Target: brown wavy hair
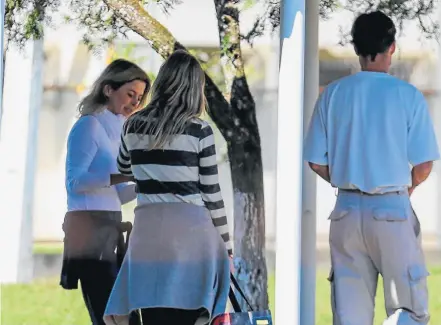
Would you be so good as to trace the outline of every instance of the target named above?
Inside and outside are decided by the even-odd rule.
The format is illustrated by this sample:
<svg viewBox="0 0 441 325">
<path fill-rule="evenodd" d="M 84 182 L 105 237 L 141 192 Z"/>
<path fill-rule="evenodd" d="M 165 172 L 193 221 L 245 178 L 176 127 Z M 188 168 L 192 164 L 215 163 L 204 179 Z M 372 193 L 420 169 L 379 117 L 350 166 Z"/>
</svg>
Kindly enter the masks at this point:
<svg viewBox="0 0 441 325">
<path fill-rule="evenodd" d="M 80 116 L 89 115 L 104 110 L 108 100 L 104 93 L 105 86 L 109 86 L 116 90 L 125 84 L 137 80 L 142 81 L 146 83 L 146 87 L 141 99 L 140 104 L 141 107 L 145 105 L 147 96 L 150 89 L 151 82 L 146 72 L 134 63 L 123 59 L 117 59 L 109 64 L 93 84 L 90 92 L 81 101 L 78 106 L 78 109 Z"/>
</svg>

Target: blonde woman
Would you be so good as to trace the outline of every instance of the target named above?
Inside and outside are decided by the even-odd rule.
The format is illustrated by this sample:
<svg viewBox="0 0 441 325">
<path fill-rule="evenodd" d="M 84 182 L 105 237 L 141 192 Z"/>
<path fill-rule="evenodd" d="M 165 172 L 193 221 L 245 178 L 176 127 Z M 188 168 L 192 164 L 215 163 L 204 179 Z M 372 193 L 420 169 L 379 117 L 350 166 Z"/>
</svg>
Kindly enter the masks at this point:
<svg viewBox="0 0 441 325">
<path fill-rule="evenodd" d="M 135 64 L 125 60 L 119 59 L 109 64 L 93 85 L 91 91 L 79 104 L 80 117 L 71 129 L 67 142 L 66 175 L 65 183 L 67 194 L 67 212 L 63 226 L 65 234 L 65 254 L 60 284 L 66 289 L 76 289 L 80 280 L 84 300 L 93 325 L 101 325 L 106 304 L 118 272 L 117 256 L 115 250 L 121 239 L 121 205 L 136 199 L 135 185 L 127 183 L 132 178 L 119 174 L 117 167 L 116 160 L 120 143 L 122 126 L 126 118 L 135 111 L 144 103 L 150 87 L 150 80 L 144 71 Z"/>
<path fill-rule="evenodd" d="M 183 325 L 206 324 L 214 317 L 225 311 L 229 288 L 230 257 L 232 252 L 226 214 L 218 180 L 218 172 L 213 131 L 208 123 L 200 119 L 204 106 L 204 72 L 196 59 L 185 51 L 177 51 L 170 56 L 162 66 L 152 88 L 150 103 L 143 109 L 131 116 L 124 126 L 117 167 L 121 173 L 136 180 L 138 193 L 134 224 L 128 250 L 107 306 L 105 320 L 108 325 L 129 324 L 127 314 L 140 308 L 143 325 Z"/>
</svg>

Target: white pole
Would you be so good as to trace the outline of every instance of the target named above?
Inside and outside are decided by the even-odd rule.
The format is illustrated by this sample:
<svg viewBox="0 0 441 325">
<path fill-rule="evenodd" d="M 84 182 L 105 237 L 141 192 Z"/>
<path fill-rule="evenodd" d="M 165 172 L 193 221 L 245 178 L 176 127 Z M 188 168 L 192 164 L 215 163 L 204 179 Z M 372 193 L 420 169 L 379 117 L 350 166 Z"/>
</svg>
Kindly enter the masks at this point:
<svg viewBox="0 0 441 325">
<path fill-rule="evenodd" d="M 305 162 L 303 165 L 303 186 L 302 215 L 301 257 L 302 261 L 301 274 L 301 290 L 300 311 L 302 325 L 315 325 L 316 265 L 316 205 L 317 177 Z M 303 126 L 304 134 L 307 129 L 310 121 L 319 92 L 319 0 L 307 0 L 305 12 L 306 19 L 305 42 L 305 65 Z"/>
<path fill-rule="evenodd" d="M 28 41 L 22 53 L 10 45 L 7 54 L 7 64 L 5 68 L 5 77 L 3 99 L 4 105 L 0 143 L 0 156 L 5 157 L 0 160 L 0 208 L 2 212 L 2 217 L 0 227 L 0 243 L 1 255 L 3 260 L 0 277 L 1 282 L 17 283 L 31 281 L 33 277 L 33 209 L 34 187 L 37 159 L 36 155 L 39 114 L 42 103 L 43 83 L 42 68 L 44 63 L 43 40 Z"/>
<path fill-rule="evenodd" d="M 300 272 L 302 197 L 302 186 L 303 108 L 303 77 L 304 58 L 305 0 L 286 0 L 282 3 L 281 18 L 281 50 L 279 82 L 278 117 L 277 169 L 276 230 L 276 265 L 275 322 L 280 325 L 306 325 L 300 323 Z"/>
<path fill-rule="evenodd" d="M 437 74 L 435 99 L 433 102 L 435 105 L 432 118 L 436 132 L 439 145 L 441 146 L 441 44 L 438 44 L 437 63 Z M 437 217 L 436 226 L 436 231 L 437 239 L 436 241 L 437 249 L 441 249 L 441 218 L 438 217 L 441 213 L 441 200 L 437 199 L 436 202 L 436 210 L 433 215 Z M 441 162 L 437 161 L 434 165 L 433 171 L 435 175 L 436 179 L 436 190 L 438 194 L 438 199 L 441 195 Z M 438 3 L 438 24 L 441 23 L 441 3 Z"/>
<path fill-rule="evenodd" d="M 38 131 L 40 112 L 43 101 L 43 91 L 44 87 L 43 82 L 44 50 L 44 40 L 40 39 L 33 42 L 33 55 L 31 77 L 32 75 L 29 102 L 29 121 L 27 139 L 27 143 L 25 171 L 25 182 L 23 192 L 22 219 L 24 223 L 28 223 L 28 226 L 22 227 L 20 235 L 24 240 L 26 244 L 20 246 L 19 256 L 27 260 L 31 255 L 31 262 L 24 260 L 19 260 L 19 265 L 29 265 L 33 266 L 33 237 L 34 203 L 35 181 L 37 169 L 37 163 Z M 20 268 L 18 274 L 18 280 L 24 282 L 33 277 L 33 268 L 26 270 Z"/>
<path fill-rule="evenodd" d="M 0 5 L 0 51 L 1 49 L 0 58 L 0 135 L 1 133 L 1 127 L 3 112 L 3 94 L 4 66 L 4 35 L 5 13 L 5 0 L 1 0 Z"/>
</svg>

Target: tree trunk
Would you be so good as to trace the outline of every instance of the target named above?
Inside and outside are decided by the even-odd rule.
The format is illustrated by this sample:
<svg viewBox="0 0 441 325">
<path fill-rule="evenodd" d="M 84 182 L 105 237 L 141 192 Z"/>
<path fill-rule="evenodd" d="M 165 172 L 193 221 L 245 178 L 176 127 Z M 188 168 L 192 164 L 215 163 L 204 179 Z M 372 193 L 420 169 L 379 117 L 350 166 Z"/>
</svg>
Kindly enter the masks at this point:
<svg viewBox="0 0 441 325">
<path fill-rule="evenodd" d="M 124 1 L 116 0 L 102 0 L 113 12 L 118 17 L 133 31 L 148 41 L 152 48 L 165 59 L 174 51 L 178 49 L 185 49 L 185 47 L 177 41 L 169 31 L 147 12 L 137 0 L 128 0 Z M 205 94 L 209 105 L 208 113 L 227 142 L 234 140 L 231 130 L 236 126 L 235 121 L 239 121 L 239 117 L 235 116 L 231 107 L 221 92 L 208 75 L 206 74 Z"/>
<path fill-rule="evenodd" d="M 239 10 L 235 0 L 214 0 L 216 10 L 221 48 L 221 60 L 223 65 L 227 89 L 230 90 L 230 105 L 234 115 L 238 117 L 240 122 L 236 128 L 232 127 L 234 141 L 228 142 L 228 149 L 234 194 L 234 237 L 235 263 L 239 282 L 255 309 L 268 309 L 267 272 L 265 254 L 265 220 L 262 159 L 261 152 L 261 144 L 256 115 L 256 106 L 248 85 L 245 73 L 240 42 Z M 240 302 L 244 308 L 244 300 Z"/>
<path fill-rule="evenodd" d="M 255 112 L 255 104 L 245 77 L 241 55 L 232 61 L 232 56 L 237 55 L 238 43 L 234 41 L 230 44 L 223 36 L 224 64 L 234 64 L 233 73 L 229 83 L 231 84 L 231 106 L 210 77 L 206 74 L 206 83 L 205 92 L 209 107 L 208 113 L 227 142 L 234 193 L 235 233 L 235 252 L 239 281 L 256 309 L 264 309 L 268 308 L 266 263 L 264 255 L 265 241 L 263 179 L 263 174 L 260 139 Z M 154 50 L 165 59 L 176 49 L 186 49 L 173 36 L 170 32 L 147 12 L 142 6 L 138 0 L 103 0 L 116 16 L 123 20 L 128 27 L 148 41 Z M 232 20 L 238 24 L 238 10 Z"/>
</svg>

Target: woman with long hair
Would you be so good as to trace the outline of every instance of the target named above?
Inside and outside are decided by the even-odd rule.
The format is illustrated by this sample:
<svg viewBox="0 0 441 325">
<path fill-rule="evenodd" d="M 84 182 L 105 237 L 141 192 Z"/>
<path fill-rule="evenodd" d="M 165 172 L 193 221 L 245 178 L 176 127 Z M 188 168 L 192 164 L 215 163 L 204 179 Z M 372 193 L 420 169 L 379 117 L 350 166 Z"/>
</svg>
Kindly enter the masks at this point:
<svg viewBox="0 0 441 325">
<path fill-rule="evenodd" d="M 63 225 L 65 234 L 64 245 L 64 257 L 60 285 L 66 289 L 76 289 L 80 280 L 84 300 L 93 325 L 102 325 L 105 308 L 119 268 L 116 247 L 121 252 L 124 247 L 121 206 L 136 198 L 135 184 L 128 184 L 131 178 L 118 173 L 116 161 L 120 143 L 120 137 L 124 120 L 144 103 L 150 87 L 150 81 L 147 75 L 140 67 L 129 61 L 118 59 L 109 64 L 92 86 L 90 93 L 79 103 L 80 116 L 69 133 L 67 144 L 66 171 L 65 185 L 67 193 L 67 211 Z"/>
<path fill-rule="evenodd" d="M 132 115 L 124 125 L 118 160 L 118 168 L 122 175 L 135 178 L 138 193 L 134 224 L 126 255 L 107 306 L 105 314 L 106 325 L 129 324 L 127 315 L 134 310 L 141 310 L 143 325 L 158 324 L 165 325 L 180 324 L 185 325 L 204 324 L 225 311 L 229 289 L 230 259 L 232 252 L 226 214 L 219 184 L 214 136 L 211 126 L 200 118 L 205 106 L 204 88 L 205 75 L 198 61 L 185 51 L 175 51 L 163 64 L 151 90 L 151 99 L 147 107 Z"/>
</svg>

